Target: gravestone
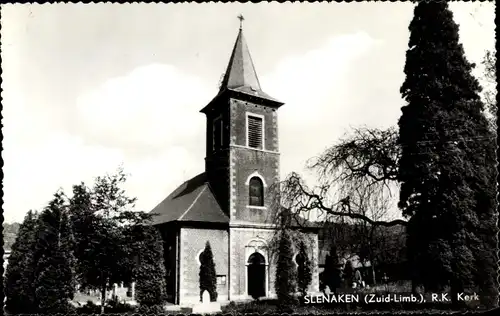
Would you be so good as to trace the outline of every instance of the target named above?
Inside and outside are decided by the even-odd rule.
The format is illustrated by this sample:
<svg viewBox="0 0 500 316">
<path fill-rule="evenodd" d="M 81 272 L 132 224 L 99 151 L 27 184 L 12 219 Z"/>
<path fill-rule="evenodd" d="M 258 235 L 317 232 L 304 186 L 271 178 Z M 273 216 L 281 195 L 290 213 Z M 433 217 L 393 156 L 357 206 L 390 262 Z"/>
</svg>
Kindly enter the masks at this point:
<svg viewBox="0 0 500 316">
<path fill-rule="evenodd" d="M 202 304 L 206 304 L 210 303 L 210 296 L 209 292 L 205 290 L 202 294 Z"/>
<path fill-rule="evenodd" d="M 329 287 L 328 284 L 325 289 L 325 293 L 326 295 L 330 295 L 332 292 Z"/>
<path fill-rule="evenodd" d="M 221 308 L 220 303 L 216 302 L 211 302 L 210 300 L 210 296 L 209 292 L 205 290 L 202 294 L 202 300 L 200 304 L 197 304 L 193 306 L 192 313 L 195 314 L 204 314 L 217 313 L 221 312 Z"/>
</svg>

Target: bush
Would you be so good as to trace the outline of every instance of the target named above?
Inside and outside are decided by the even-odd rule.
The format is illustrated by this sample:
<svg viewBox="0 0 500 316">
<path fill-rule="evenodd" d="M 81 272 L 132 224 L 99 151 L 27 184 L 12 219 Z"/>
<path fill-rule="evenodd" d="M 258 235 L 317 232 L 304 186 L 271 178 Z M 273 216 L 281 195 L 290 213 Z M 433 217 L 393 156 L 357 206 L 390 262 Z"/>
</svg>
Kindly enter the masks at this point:
<svg viewBox="0 0 500 316">
<path fill-rule="evenodd" d="M 165 313 L 165 309 L 164 309 L 163 305 L 154 305 L 148 306 L 144 305 L 140 305 L 138 309 L 138 313 L 141 314 L 156 314 L 156 315 Z"/>
<path fill-rule="evenodd" d="M 89 300 L 85 305 L 76 309 L 76 312 L 79 314 L 99 314 L 100 312 L 100 307 L 93 302 L 94 301 Z"/>
<path fill-rule="evenodd" d="M 225 313 L 238 315 L 243 314 L 249 314 L 262 315 L 271 313 L 275 313 L 277 311 L 276 307 L 277 301 L 265 300 L 267 301 L 253 301 L 245 303 L 241 303 L 237 304 L 231 301 L 227 306 L 222 307 L 222 312 Z"/>
<path fill-rule="evenodd" d="M 119 302 L 115 299 L 111 299 L 106 302 L 105 310 L 105 314 L 123 314 L 128 313 L 128 314 L 137 312 L 135 307 L 125 303 Z M 76 313 L 81 314 L 100 314 L 100 306 L 95 304 L 94 302 L 89 300 L 85 305 L 76 309 Z"/>
<path fill-rule="evenodd" d="M 126 303 L 120 302 L 118 300 L 116 296 L 112 299 L 107 301 L 107 303 L 105 307 L 105 312 L 108 313 L 130 313 L 135 312 L 136 308 L 133 306 Z"/>
</svg>

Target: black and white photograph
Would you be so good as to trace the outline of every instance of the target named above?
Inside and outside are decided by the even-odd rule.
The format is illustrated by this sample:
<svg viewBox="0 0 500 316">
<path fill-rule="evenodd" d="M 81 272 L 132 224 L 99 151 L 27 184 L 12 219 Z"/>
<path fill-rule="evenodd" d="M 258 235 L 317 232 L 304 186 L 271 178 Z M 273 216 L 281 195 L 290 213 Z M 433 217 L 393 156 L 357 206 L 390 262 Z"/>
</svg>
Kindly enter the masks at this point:
<svg viewBox="0 0 500 316">
<path fill-rule="evenodd" d="M 1 5 L 1 59 L 3 238 L 3 314 L 8 315 L 35 314 L 250 314 L 435 313 L 486 311 L 499 307 L 496 35 L 495 2 L 436 1 L 360 2 L 156 3 L 7 3 Z"/>
</svg>

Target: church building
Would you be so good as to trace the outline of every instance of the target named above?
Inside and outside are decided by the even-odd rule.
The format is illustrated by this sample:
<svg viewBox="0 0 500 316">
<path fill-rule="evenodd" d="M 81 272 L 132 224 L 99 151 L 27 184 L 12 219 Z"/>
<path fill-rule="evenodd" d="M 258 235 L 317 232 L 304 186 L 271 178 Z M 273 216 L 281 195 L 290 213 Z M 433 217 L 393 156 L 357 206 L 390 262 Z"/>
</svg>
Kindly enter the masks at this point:
<svg viewBox="0 0 500 316">
<path fill-rule="evenodd" d="M 199 283 L 200 257 L 207 241 L 210 243 L 216 268 L 218 301 L 235 301 L 253 298 L 275 296 L 274 282 L 275 278 L 276 259 L 269 251 L 269 244 L 277 229 L 271 214 L 272 195 L 268 193 L 271 185 L 280 181 L 280 159 L 278 135 L 278 111 L 283 103 L 266 94 L 261 87 L 240 25 L 239 32 L 219 92 L 201 111 L 206 117 L 206 146 L 205 171 L 182 184 L 152 210 L 155 215 L 153 224 L 160 230 L 163 236 L 168 300 L 177 305 L 188 305 L 200 302 L 200 287 Z M 318 244 L 317 229 L 311 227 L 302 229 L 312 242 L 309 256 L 313 264 L 313 279 L 310 292 L 318 292 Z"/>
</svg>

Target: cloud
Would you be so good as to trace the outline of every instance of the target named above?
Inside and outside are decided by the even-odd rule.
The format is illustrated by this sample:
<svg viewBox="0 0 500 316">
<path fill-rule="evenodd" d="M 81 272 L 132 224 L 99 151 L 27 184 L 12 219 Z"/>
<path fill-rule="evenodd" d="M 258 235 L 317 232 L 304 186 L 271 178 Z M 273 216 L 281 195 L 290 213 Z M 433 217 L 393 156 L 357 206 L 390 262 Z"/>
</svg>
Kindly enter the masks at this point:
<svg viewBox="0 0 500 316">
<path fill-rule="evenodd" d="M 281 111 L 285 121 L 289 120 L 298 119 L 304 124 L 314 124 L 317 119 L 324 116 L 319 112 L 332 107 L 329 102 L 333 97 L 337 98 L 345 95 L 344 90 L 345 86 L 344 77 L 351 67 L 353 62 L 369 50 L 377 41 L 364 32 L 337 36 L 328 39 L 324 45 L 299 56 L 290 56 L 281 61 L 272 73 L 262 78 L 264 89 L 287 104 L 286 110 Z M 315 111 L 305 111 L 306 108 L 314 107 Z"/>
<path fill-rule="evenodd" d="M 125 155 L 122 149 L 93 145 L 86 145 L 81 138 L 59 132 L 46 136 L 45 140 L 35 145 L 15 145 L 11 143 L 5 144 L 5 150 L 3 156 L 6 168 L 4 168 L 4 209 L 6 217 L 10 220 L 21 221 L 25 213 L 30 209 L 41 210 L 51 198 L 53 194 L 61 187 L 70 196 L 72 185 L 85 181 L 90 186 L 95 177 L 114 172 L 121 164 L 130 176 L 125 186 L 128 195 L 138 197 L 137 209 L 147 211 L 153 207 L 190 176 L 202 171 L 203 164 L 201 159 L 196 159 L 192 153 L 182 147 L 174 146 L 168 146 L 157 154 L 137 160 Z"/>
<path fill-rule="evenodd" d="M 124 163 L 125 172 L 129 173 L 131 176 L 126 186 L 127 191 L 130 195 L 138 197 L 137 206 L 137 210 L 149 212 L 154 207 L 171 193 L 174 189 L 193 176 L 204 171 L 203 157 L 199 157 L 184 147 L 180 146 L 172 146 L 166 148 L 164 151 L 155 156 L 148 157 L 136 162 L 132 161 L 128 161 Z"/>
<path fill-rule="evenodd" d="M 5 163 L 4 174 L 4 210 L 7 218 L 14 218 L 19 221 L 30 208 L 39 210 L 44 207 L 58 189 L 62 188 L 67 192 L 71 190 L 71 186 L 82 181 L 91 181 L 94 177 L 113 170 L 123 161 L 123 156 L 120 150 L 95 146 L 85 146 L 80 138 L 57 132 L 45 132 L 44 140 L 34 144 L 14 143 L 7 138 L 4 144 L 3 158 Z"/>
<path fill-rule="evenodd" d="M 282 153 L 281 166 L 282 176 L 292 171 L 301 171 L 307 159 L 319 152 L 334 139 L 348 120 L 349 113 L 345 115 L 340 115 L 348 105 L 349 99 L 355 91 L 350 88 L 350 83 L 347 77 L 357 59 L 363 56 L 381 42 L 362 32 L 332 37 L 325 44 L 302 55 L 290 56 L 281 61 L 273 72 L 262 78 L 263 89 L 271 95 L 286 103 L 279 111 L 280 148 Z"/>
<path fill-rule="evenodd" d="M 494 11 L 495 3 L 481 2 L 472 3 L 460 2 L 454 2 L 449 4 L 455 20 L 459 27 L 460 42 L 463 43 L 466 54 L 469 61 L 476 62 L 481 61 L 487 49 L 491 50 L 495 48 L 495 39 L 494 35 L 495 25 L 495 9 Z"/>
<path fill-rule="evenodd" d="M 77 116 L 74 128 L 70 132 L 64 125 L 70 120 L 61 109 L 67 107 L 66 103 L 55 106 L 56 101 L 45 96 L 52 91 L 35 84 L 43 93 L 33 95 L 25 86 L 12 82 L 29 82 L 30 76 L 20 72 L 16 62 L 4 64 L 3 100 L 4 148 L 4 215 L 6 219 L 20 221 L 29 208 L 41 209 L 59 187 L 69 190 L 71 186 L 83 180 L 91 182 L 93 177 L 114 171 L 122 162 L 126 172 L 131 174 L 126 188 L 129 194 L 138 197 L 138 209 L 148 211 L 186 179 L 204 170 L 205 118 L 198 111 L 215 96 L 214 82 L 206 82 L 171 65 L 163 64 L 149 64 L 132 70 L 120 77 L 112 78 L 77 97 Z M 332 37 L 316 48 L 304 54 L 286 56 L 274 69 L 260 78 L 264 91 L 284 102 L 284 106 L 279 110 L 281 162 L 282 177 L 291 171 L 301 171 L 307 159 L 317 154 L 340 137 L 349 126 L 379 122 L 396 122 L 401 103 L 399 89 L 404 56 L 398 51 L 400 43 L 380 42 L 364 32 Z M 470 15 L 471 9 L 454 2 L 451 6 L 460 25 L 460 35 L 468 57 L 475 62 L 479 61 L 485 47 L 493 46 L 494 40 L 491 35 L 494 28 L 493 11 L 478 9 L 475 21 Z M 402 57 L 395 66 L 396 55 Z M 37 101 L 36 106 L 27 103 Z M 67 99 L 74 100 L 72 93 Z M 386 69 L 383 77 L 378 75 Z M 67 75 L 76 76 L 68 70 Z"/>
<path fill-rule="evenodd" d="M 62 188 L 70 195 L 72 185 L 84 181 L 91 185 L 94 177 L 115 171 L 120 164 L 130 176 L 126 188 L 129 195 L 138 197 L 137 209 L 148 211 L 158 202 L 189 177 L 203 170 L 204 115 L 198 112 L 215 94 L 197 78 L 182 73 L 169 65 L 154 64 L 135 69 L 124 77 L 112 78 L 99 87 L 82 95 L 77 102 L 79 125 L 79 135 L 73 135 L 57 126 L 50 125 L 50 120 L 44 123 L 37 114 L 31 116 L 21 94 L 11 90 L 3 96 L 9 104 L 2 112 L 7 118 L 3 132 L 5 136 L 3 156 L 5 165 L 4 194 L 4 215 L 10 220 L 20 221 L 29 209 L 42 209 L 58 188 Z"/>
<path fill-rule="evenodd" d="M 203 131 L 204 116 L 198 112 L 202 106 L 208 103 L 215 94 L 197 77 L 186 75 L 172 66 L 163 64 L 153 64 L 135 69 L 124 77 L 112 78 L 96 89 L 81 96 L 77 102 L 77 107 L 84 133 L 87 137 L 105 144 L 110 144 L 131 147 L 138 146 L 140 150 L 147 146 L 158 148 L 188 141 Z"/>
</svg>

